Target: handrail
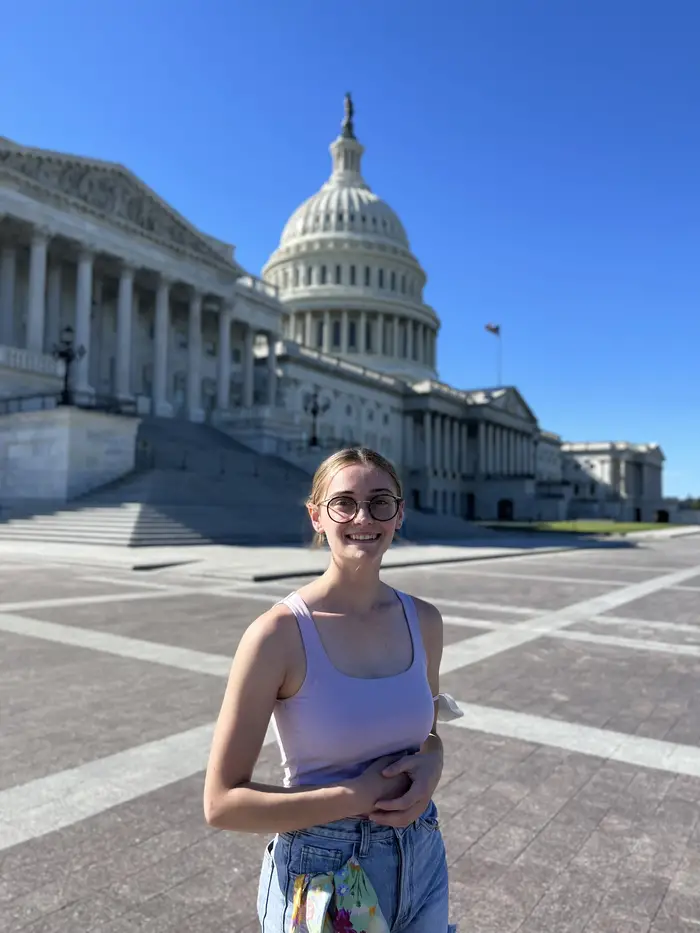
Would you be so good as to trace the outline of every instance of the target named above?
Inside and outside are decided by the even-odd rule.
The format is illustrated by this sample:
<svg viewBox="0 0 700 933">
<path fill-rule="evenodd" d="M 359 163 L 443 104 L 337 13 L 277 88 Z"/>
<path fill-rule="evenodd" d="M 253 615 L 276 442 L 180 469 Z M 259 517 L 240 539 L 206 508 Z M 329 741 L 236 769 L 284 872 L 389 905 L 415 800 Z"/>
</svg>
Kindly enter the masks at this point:
<svg viewBox="0 0 700 933">
<path fill-rule="evenodd" d="M 38 393 L 7 397 L 0 397 L 0 414 L 8 414 L 26 411 L 41 410 L 57 407 L 60 400 L 60 393 L 55 392 L 53 393 Z M 35 402 L 41 400 L 41 405 L 34 405 L 28 408 L 24 406 L 24 402 Z M 50 400 L 53 404 L 47 404 Z"/>
<path fill-rule="evenodd" d="M 63 405 L 61 392 L 57 392 L 51 393 L 37 393 L 8 397 L 0 397 L 0 414 L 9 414 L 40 410 L 49 410 Z M 135 400 L 124 400 L 111 396 L 93 396 L 74 399 L 71 406 L 85 410 L 93 410 L 117 414 L 138 416 L 137 404 Z"/>
</svg>

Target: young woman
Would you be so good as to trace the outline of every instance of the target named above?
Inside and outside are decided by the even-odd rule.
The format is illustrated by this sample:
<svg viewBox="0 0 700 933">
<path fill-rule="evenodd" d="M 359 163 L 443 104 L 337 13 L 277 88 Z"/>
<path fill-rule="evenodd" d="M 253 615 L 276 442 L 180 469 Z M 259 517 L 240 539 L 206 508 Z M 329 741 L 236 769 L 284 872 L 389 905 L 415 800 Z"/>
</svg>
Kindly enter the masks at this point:
<svg viewBox="0 0 700 933">
<path fill-rule="evenodd" d="M 209 825 L 235 831 L 276 834 L 265 850 L 258 891 L 258 913 L 263 933 L 303 930 L 312 933 L 449 933 L 446 854 L 432 797 L 442 772 L 442 743 L 436 731 L 443 620 L 434 605 L 392 589 L 378 578 L 381 560 L 403 520 L 404 508 L 400 481 L 393 466 L 382 455 L 361 447 L 334 452 L 316 471 L 307 507 L 318 541 L 326 541 L 330 550 L 329 569 L 256 619 L 243 635 L 235 656 L 213 740 L 204 789 L 204 810 Z M 281 751 L 284 780 L 282 788 L 251 780 L 271 716 Z"/>
</svg>

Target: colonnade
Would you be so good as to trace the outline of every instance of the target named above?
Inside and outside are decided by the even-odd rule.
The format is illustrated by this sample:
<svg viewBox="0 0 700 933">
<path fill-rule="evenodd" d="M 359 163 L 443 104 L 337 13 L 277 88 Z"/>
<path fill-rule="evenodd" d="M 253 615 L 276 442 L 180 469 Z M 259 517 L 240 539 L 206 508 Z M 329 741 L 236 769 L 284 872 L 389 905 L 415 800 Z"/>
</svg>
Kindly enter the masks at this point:
<svg viewBox="0 0 700 933">
<path fill-rule="evenodd" d="M 308 310 L 290 313 L 286 325 L 286 337 L 327 353 L 338 352 L 346 356 L 350 351 L 364 354 L 383 355 L 391 358 L 413 360 L 434 369 L 436 361 L 436 332 L 430 326 L 404 315 L 376 312 L 343 310 L 339 311 L 316 311 Z M 354 324 L 354 334 L 350 333 Z"/>
<path fill-rule="evenodd" d="M 179 300 L 185 297 L 188 303 L 187 378 L 187 413 L 194 420 L 199 420 L 202 406 L 202 306 L 218 314 L 217 383 L 217 406 L 221 411 L 229 408 L 232 363 L 231 328 L 234 322 L 244 327 L 242 361 L 242 405 L 248 409 L 254 403 L 254 342 L 257 331 L 251 324 L 235 318 L 235 298 L 206 293 L 192 284 L 171 278 L 155 270 L 143 269 L 112 255 L 108 271 L 96 267 L 97 256 L 105 258 L 105 251 L 86 244 L 79 244 L 73 258 L 51 254 L 52 233 L 48 229 L 37 227 L 32 230 L 29 244 L 25 341 L 26 350 L 38 354 L 49 352 L 58 341 L 61 322 L 73 326 L 75 347 L 83 346 L 88 352 L 72 366 L 73 388 L 77 394 L 90 395 L 95 391 L 90 383 L 90 348 L 96 344 L 93 315 L 94 296 L 102 277 L 117 275 L 116 330 L 116 349 L 114 371 L 114 395 L 123 400 L 133 399 L 132 367 L 134 319 L 140 295 L 145 291 L 154 291 L 152 409 L 155 414 L 170 414 L 168 383 L 173 290 L 177 286 Z M 16 295 L 19 251 L 27 247 L 11 242 L 0 245 L 0 345 L 19 346 L 16 331 Z M 268 343 L 267 404 L 274 404 L 276 392 L 276 334 L 264 331 Z M 75 262 L 75 299 L 73 313 L 62 314 L 62 279 L 66 265 Z"/>
<path fill-rule="evenodd" d="M 423 464 L 417 464 L 416 424 L 413 415 L 406 416 L 404 427 L 405 461 L 411 468 L 423 467 L 431 476 L 434 471 L 469 475 L 528 476 L 535 475 L 535 443 L 530 434 L 488 422 L 479 421 L 476 437 L 469 438 L 468 424 L 465 420 L 427 410 L 423 415 Z M 476 443 L 476 453 L 471 447 Z"/>
</svg>

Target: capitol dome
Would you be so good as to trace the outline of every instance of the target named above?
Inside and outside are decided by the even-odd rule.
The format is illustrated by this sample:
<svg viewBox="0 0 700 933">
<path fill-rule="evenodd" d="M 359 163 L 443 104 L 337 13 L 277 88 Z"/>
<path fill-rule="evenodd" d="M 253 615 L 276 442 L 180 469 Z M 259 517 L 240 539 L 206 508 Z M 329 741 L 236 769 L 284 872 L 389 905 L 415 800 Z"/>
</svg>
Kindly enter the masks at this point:
<svg viewBox="0 0 700 933">
<path fill-rule="evenodd" d="M 414 382 L 435 377 L 435 349 L 439 321 L 434 311 L 421 300 L 427 276 L 412 253 L 404 226 L 390 206 L 373 192 L 360 173 L 364 148 L 355 137 L 353 103 L 347 94 L 340 136 L 331 144 L 332 174 L 320 190 L 300 205 L 285 224 L 279 246 L 264 266 L 263 277 L 279 288 L 281 300 L 286 307 L 285 336 L 313 348 Z"/>
</svg>

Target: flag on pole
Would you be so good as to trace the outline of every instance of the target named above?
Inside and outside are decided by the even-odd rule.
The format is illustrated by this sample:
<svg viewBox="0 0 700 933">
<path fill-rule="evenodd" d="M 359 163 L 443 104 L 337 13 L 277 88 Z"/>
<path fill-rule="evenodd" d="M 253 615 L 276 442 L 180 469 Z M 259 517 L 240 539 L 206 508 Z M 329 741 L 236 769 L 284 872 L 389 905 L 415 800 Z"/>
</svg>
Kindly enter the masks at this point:
<svg viewBox="0 0 700 933">
<path fill-rule="evenodd" d="M 492 334 L 497 335 L 495 336 L 500 336 L 500 325 L 491 323 L 485 324 L 485 330 Z"/>
</svg>

